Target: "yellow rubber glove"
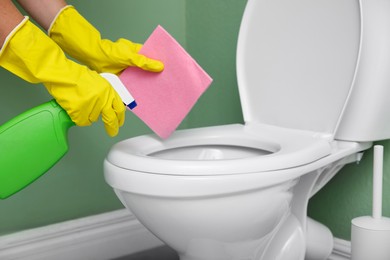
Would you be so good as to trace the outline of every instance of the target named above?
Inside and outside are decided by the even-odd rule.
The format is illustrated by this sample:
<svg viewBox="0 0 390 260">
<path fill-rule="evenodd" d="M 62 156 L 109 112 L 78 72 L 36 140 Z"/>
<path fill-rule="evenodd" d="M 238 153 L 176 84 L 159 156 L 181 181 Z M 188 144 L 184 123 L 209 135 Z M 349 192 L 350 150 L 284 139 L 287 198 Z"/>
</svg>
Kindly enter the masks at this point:
<svg viewBox="0 0 390 260">
<path fill-rule="evenodd" d="M 121 38 L 115 42 L 105 39 L 101 39 L 99 31 L 80 15 L 73 6 L 66 6 L 59 12 L 53 21 L 48 31 L 50 37 L 67 53 L 74 58 L 100 73 L 107 72 L 117 74 L 129 66 L 135 66 L 148 71 L 159 72 L 163 70 L 164 66 L 160 61 L 150 59 L 137 53 L 143 45 Z"/>
<path fill-rule="evenodd" d="M 27 17 L 9 34 L 0 52 L 0 65 L 6 69 L 27 81 L 33 83 L 43 83 L 47 90 L 66 111 L 77 126 L 86 126 L 98 120 L 101 114 L 107 133 L 111 136 L 115 136 L 118 132 L 120 126 L 123 125 L 125 116 L 125 108 L 119 96 L 107 81 L 96 72 L 86 67 L 67 59 L 61 48 L 36 26 L 29 21 Z"/>
</svg>

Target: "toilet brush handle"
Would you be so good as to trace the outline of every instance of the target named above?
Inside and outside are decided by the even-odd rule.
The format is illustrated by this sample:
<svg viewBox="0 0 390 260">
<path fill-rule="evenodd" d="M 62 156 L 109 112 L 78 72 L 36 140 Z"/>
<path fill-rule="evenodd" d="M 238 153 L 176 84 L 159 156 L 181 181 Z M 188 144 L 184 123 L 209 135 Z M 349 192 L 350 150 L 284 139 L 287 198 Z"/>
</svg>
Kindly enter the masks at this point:
<svg viewBox="0 0 390 260">
<path fill-rule="evenodd" d="M 374 146 L 374 152 L 373 173 L 373 196 L 372 217 L 375 219 L 380 219 L 382 216 L 382 200 L 383 178 L 383 146 L 379 145 L 375 145 L 377 146 Z"/>
</svg>

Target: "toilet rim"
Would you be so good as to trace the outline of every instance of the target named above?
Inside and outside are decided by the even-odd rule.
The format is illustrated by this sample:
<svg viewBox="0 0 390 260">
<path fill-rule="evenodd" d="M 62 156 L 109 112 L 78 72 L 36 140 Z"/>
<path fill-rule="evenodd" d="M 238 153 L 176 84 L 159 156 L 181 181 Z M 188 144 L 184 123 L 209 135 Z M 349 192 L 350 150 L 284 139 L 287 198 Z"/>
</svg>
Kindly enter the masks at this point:
<svg viewBox="0 0 390 260">
<path fill-rule="evenodd" d="M 287 129 L 264 125 L 251 126 L 235 124 L 229 125 L 182 130 L 177 131 L 168 140 L 162 140 L 153 135 L 147 135 L 131 138 L 120 142 L 114 145 L 107 156 L 106 161 L 115 166 L 135 172 L 168 175 L 193 176 L 225 175 L 282 170 L 296 167 L 311 163 L 324 157 L 331 153 L 331 146 L 328 140 L 315 133 L 297 130 Z M 210 145 L 216 145 L 256 149 L 269 152 L 271 154 L 232 159 L 210 160 L 186 160 L 164 159 L 156 157 L 150 155 L 156 152 L 172 149 Z"/>
</svg>

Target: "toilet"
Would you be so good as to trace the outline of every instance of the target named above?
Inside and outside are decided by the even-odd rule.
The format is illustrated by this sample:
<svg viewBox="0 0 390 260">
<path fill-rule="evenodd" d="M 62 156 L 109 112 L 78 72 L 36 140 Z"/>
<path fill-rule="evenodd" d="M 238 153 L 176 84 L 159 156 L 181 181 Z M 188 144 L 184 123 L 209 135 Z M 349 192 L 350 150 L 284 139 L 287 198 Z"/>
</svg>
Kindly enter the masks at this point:
<svg viewBox="0 0 390 260">
<path fill-rule="evenodd" d="M 307 217 L 308 199 L 318 191 L 346 164 L 360 161 L 364 151 L 371 147 L 373 141 L 390 138 L 390 21 L 390 2 L 379 0 L 346 1 L 342 0 L 248 0 L 238 36 L 236 67 L 240 99 L 245 123 L 179 130 L 165 141 L 154 135 L 143 135 L 118 142 L 111 148 L 104 162 L 104 177 L 126 208 L 133 213 L 145 227 L 179 254 L 181 260 L 277 260 L 327 259 L 333 249 L 333 236 L 327 227 Z"/>
</svg>

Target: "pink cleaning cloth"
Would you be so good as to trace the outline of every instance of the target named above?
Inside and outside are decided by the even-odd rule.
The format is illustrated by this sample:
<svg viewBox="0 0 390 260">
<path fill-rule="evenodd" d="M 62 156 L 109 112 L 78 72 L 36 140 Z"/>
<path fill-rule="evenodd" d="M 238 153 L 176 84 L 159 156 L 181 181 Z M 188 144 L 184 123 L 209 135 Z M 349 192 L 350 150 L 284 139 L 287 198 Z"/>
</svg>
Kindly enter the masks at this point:
<svg viewBox="0 0 390 260">
<path fill-rule="evenodd" d="M 159 73 L 148 72 L 135 67 L 130 67 L 123 71 L 120 78 L 123 83 L 137 102 L 137 106 L 132 111 L 153 130 L 156 134 L 162 138 L 167 138 L 172 134 L 189 112 L 199 98 L 209 86 L 213 80 L 180 45 L 173 37 L 159 25 L 153 32 L 144 44 L 139 53 L 151 58 L 159 60 L 164 63 L 164 70 Z"/>
</svg>

